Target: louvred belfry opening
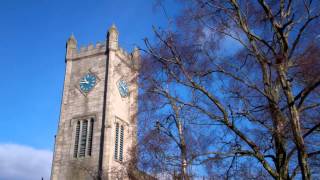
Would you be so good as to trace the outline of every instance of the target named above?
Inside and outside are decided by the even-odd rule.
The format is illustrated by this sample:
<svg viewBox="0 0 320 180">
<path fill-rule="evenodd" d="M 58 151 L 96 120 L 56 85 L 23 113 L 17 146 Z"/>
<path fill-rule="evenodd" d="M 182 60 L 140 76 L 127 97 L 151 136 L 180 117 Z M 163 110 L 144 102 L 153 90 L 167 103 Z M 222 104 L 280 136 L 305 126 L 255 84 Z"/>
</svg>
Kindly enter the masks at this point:
<svg viewBox="0 0 320 180">
<path fill-rule="evenodd" d="M 74 146 L 73 157 L 76 158 L 90 156 L 92 155 L 93 136 L 94 124 L 94 118 L 90 118 L 89 120 L 86 119 L 82 120 L 78 120 L 76 124 L 75 134 L 74 139 L 75 137 L 75 142 Z"/>
</svg>

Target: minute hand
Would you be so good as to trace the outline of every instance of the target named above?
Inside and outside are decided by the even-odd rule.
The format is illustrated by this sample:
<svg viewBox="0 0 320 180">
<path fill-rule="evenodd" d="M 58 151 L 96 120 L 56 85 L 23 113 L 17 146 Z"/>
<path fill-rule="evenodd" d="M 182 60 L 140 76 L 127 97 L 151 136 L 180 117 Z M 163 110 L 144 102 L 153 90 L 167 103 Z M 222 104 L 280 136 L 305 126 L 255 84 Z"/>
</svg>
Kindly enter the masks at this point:
<svg viewBox="0 0 320 180">
<path fill-rule="evenodd" d="M 90 82 L 86 81 L 83 80 L 79 82 L 82 84 L 88 84 Z"/>
</svg>

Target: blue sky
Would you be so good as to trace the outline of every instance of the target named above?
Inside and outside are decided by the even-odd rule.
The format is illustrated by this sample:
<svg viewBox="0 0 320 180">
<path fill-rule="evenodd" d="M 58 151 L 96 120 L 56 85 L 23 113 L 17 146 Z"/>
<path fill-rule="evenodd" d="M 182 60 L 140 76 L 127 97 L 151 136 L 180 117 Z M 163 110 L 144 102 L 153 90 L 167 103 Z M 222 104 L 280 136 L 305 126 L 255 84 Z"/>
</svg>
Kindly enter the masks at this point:
<svg viewBox="0 0 320 180">
<path fill-rule="evenodd" d="M 4 144 L 13 144 L 38 149 L 52 151 L 59 115 L 65 64 L 64 60 L 66 39 L 73 32 L 80 46 L 104 40 L 107 29 L 115 22 L 120 34 L 120 45 L 130 52 L 134 45 L 143 45 L 142 39 L 146 37 L 152 38 L 152 25 L 166 27 L 167 20 L 162 12 L 154 10 L 154 0 L 148 0 L 53 0 L 0 0 L 0 70 L 1 74 L 0 89 L 0 146 Z M 167 2 L 166 6 L 172 7 L 172 2 Z"/>
<path fill-rule="evenodd" d="M 120 45 L 130 52 L 135 44 L 143 45 L 143 37 L 152 37 L 152 25 L 166 25 L 166 20 L 160 11 L 153 11 L 153 2 L 149 0 L 111 1 L 104 0 L 64 1 L 34 0 L 28 1 L 9 0 L 0 2 L 0 69 L 2 76 L 0 86 L 1 103 L 0 107 L 1 121 L 0 142 L 10 142 L 24 144 L 39 148 L 52 149 L 53 139 L 56 130 L 59 114 L 64 71 L 65 42 L 73 31 L 80 46 L 104 40 L 106 32 L 111 24 L 115 23 L 120 33 Z"/>
</svg>

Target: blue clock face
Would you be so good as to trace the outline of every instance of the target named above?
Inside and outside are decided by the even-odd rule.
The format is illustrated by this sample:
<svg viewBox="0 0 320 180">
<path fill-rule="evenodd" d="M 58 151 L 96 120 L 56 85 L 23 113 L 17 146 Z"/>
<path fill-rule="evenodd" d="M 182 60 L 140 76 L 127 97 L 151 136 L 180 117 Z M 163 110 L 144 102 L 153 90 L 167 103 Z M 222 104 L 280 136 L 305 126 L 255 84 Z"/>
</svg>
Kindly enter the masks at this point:
<svg viewBox="0 0 320 180">
<path fill-rule="evenodd" d="M 96 84 L 96 81 L 97 79 L 95 75 L 91 73 L 89 73 L 85 75 L 81 78 L 79 85 L 82 92 L 83 91 L 84 93 L 88 93 L 89 91 L 93 89 L 93 88 Z"/>
<path fill-rule="evenodd" d="M 127 81 L 121 80 L 118 82 L 118 88 L 121 96 L 123 97 L 127 97 L 129 95 L 129 91 L 128 86 L 126 82 Z"/>
</svg>

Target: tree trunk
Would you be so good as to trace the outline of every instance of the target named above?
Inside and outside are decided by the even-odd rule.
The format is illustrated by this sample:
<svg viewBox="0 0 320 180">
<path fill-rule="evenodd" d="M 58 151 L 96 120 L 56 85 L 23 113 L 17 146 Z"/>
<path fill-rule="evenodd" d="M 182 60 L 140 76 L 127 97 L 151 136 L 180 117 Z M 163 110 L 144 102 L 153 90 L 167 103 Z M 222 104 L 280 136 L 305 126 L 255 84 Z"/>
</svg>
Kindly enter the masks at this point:
<svg viewBox="0 0 320 180">
<path fill-rule="evenodd" d="M 188 180 L 187 167 L 188 163 L 187 162 L 187 151 L 185 139 L 183 130 L 183 126 L 179 116 L 179 110 L 175 102 L 171 97 L 170 100 L 173 109 L 175 113 L 175 123 L 178 130 L 179 138 L 180 142 L 179 147 L 181 155 L 181 179 L 184 180 Z"/>
<path fill-rule="evenodd" d="M 298 155 L 299 166 L 300 166 L 302 177 L 303 180 L 309 180 L 311 177 L 309 167 L 307 160 L 307 155 L 302 134 L 301 135 L 300 118 L 299 113 L 296 106 L 294 102 L 294 97 L 292 91 L 290 82 L 287 79 L 284 66 L 281 63 L 278 68 L 278 72 L 283 90 L 287 100 L 288 108 L 289 106 L 291 128 L 292 128 L 294 139 L 295 144 L 297 149 Z"/>
</svg>

